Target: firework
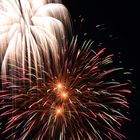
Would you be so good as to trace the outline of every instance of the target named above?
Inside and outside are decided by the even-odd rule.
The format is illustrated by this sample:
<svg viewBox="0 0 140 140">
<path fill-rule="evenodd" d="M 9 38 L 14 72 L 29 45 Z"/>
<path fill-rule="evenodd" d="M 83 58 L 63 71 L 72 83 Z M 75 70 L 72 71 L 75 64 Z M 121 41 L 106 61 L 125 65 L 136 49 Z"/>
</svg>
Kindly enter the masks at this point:
<svg viewBox="0 0 140 140">
<path fill-rule="evenodd" d="M 29 68 L 31 73 L 31 67 L 35 67 L 36 71 L 39 71 L 38 65 L 42 65 L 44 59 L 48 61 L 49 66 L 49 55 L 52 55 L 54 61 L 57 63 L 57 57 L 58 49 L 64 45 L 67 40 L 66 36 L 71 35 L 71 28 L 70 17 L 68 11 L 65 6 L 59 3 L 58 4 L 59 0 L 0 0 L 0 16 L 1 20 L 0 25 L 0 63 L 2 63 L 1 68 L 1 72 L 4 74 L 8 74 L 10 68 L 10 64 L 18 65 L 24 69 Z M 34 60 L 34 63 L 30 62 Z"/>
<path fill-rule="evenodd" d="M 82 47 L 78 47 L 77 38 L 73 38 L 70 46 L 65 46 L 58 54 L 59 58 L 58 61 L 57 70 L 54 62 L 50 63 L 50 68 L 42 67 L 42 71 L 38 73 L 38 78 L 35 74 L 35 69 L 31 67 L 34 72 L 30 73 L 28 69 L 24 69 L 14 65 L 11 65 L 12 69 L 11 75 L 9 74 L 5 79 L 5 75 L 1 75 L 2 82 L 2 89 L 0 92 L 0 100 L 1 110 L 0 116 L 4 123 L 2 124 L 1 133 L 9 139 L 17 139 L 22 140 L 27 139 L 42 140 L 46 139 L 51 140 L 51 139 L 68 140 L 68 139 L 75 140 L 89 139 L 90 140 L 101 140 L 106 139 L 110 140 L 114 138 L 123 139 L 124 137 L 121 133 L 121 126 L 123 121 L 127 119 L 121 111 L 128 108 L 128 104 L 124 95 L 131 92 L 125 88 L 128 83 L 120 83 L 109 78 L 114 72 L 122 69 L 116 68 L 104 70 L 104 66 L 112 64 L 112 55 L 108 55 L 104 57 L 105 49 L 101 50 L 97 53 L 91 49 L 92 41 L 84 42 Z"/>
<path fill-rule="evenodd" d="M 70 17 L 69 13 L 65 6 L 58 0 L 0 0 L 0 15 L 1 19 L 0 26 L 0 56 L 1 70 L 0 79 L 1 83 L 0 96 L 0 137 L 7 139 L 13 139 L 24 140 L 28 139 L 39 140 L 89 140 L 104 140 L 121 139 L 125 138 L 121 132 L 121 127 L 124 121 L 129 119 L 125 117 L 128 107 L 126 96 L 130 91 L 127 87 L 128 83 L 122 83 L 115 80 L 114 76 L 117 71 L 124 70 L 121 68 L 110 68 L 112 65 L 112 54 L 106 55 L 105 48 L 98 51 L 92 49 L 93 45 L 93 41 L 85 41 L 82 45 L 77 41 L 77 37 L 73 37 L 72 41 L 69 41 L 72 35 L 72 31 Z"/>
</svg>

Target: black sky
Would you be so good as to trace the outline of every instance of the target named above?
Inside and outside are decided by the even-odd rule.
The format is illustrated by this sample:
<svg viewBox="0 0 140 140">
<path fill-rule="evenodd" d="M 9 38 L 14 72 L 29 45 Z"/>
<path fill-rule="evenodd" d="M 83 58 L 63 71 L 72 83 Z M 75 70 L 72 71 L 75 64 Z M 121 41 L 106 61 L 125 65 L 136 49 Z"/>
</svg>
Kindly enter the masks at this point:
<svg viewBox="0 0 140 140">
<path fill-rule="evenodd" d="M 63 2 L 69 10 L 72 17 L 72 19 L 73 23 L 75 18 L 78 21 L 80 15 L 84 20 L 84 26 L 83 24 L 84 31 L 88 33 L 91 39 L 95 37 L 96 35 L 96 31 L 95 29 L 96 25 L 104 25 L 105 28 L 106 26 L 106 32 L 108 32 L 117 38 L 116 40 L 114 39 L 113 43 L 108 43 L 111 44 L 107 46 L 111 49 L 114 53 L 121 52 L 121 59 L 123 62 L 124 67 L 127 68 L 133 69 L 131 78 L 136 89 L 133 89 L 133 94 L 129 100 L 130 104 L 130 111 L 132 122 L 126 126 L 125 130 L 124 131 L 126 134 L 127 140 L 139 140 L 140 138 L 139 130 L 140 130 L 140 97 L 140 89 L 138 86 L 138 71 L 139 57 L 138 52 L 139 54 L 138 33 L 138 10 L 137 5 L 135 1 L 115 0 L 110 1 L 92 0 L 63 0 Z M 74 27 L 76 31 L 81 31 L 76 29 L 81 25 L 76 24 Z"/>
<path fill-rule="evenodd" d="M 131 78 L 134 84 L 133 84 L 136 88 L 137 89 L 133 89 L 133 94 L 129 100 L 130 102 L 130 111 L 132 122 L 127 125 L 124 129 L 124 133 L 126 134 L 127 140 L 140 140 L 140 133 L 139 135 L 140 127 L 140 87 L 138 87 L 138 83 L 139 79 L 138 77 L 139 73 L 138 67 L 140 59 L 139 58 L 139 44 L 138 35 L 139 37 L 138 30 L 138 26 L 139 14 L 137 6 L 138 4 L 135 3 L 135 0 L 131 1 L 127 0 L 111 0 L 113 1 L 105 0 L 63 0 L 64 5 L 69 9 L 72 19 L 73 23 L 74 22 L 75 18 L 77 23 L 74 27 L 77 32 L 82 30 L 80 28 L 84 27 L 83 28 L 84 32 L 88 32 L 87 33 L 91 39 L 95 37 L 97 32 L 96 29 L 96 25 L 102 25 L 107 29 L 104 31 L 108 32 L 113 35 L 115 39 L 112 41 L 110 40 L 106 43 L 108 43 L 108 49 L 112 50 L 115 53 L 121 52 L 121 58 L 123 62 L 123 65 L 127 68 L 133 69 Z M 79 25 L 78 27 L 78 20 L 84 18 L 84 22 L 82 27 Z"/>
</svg>

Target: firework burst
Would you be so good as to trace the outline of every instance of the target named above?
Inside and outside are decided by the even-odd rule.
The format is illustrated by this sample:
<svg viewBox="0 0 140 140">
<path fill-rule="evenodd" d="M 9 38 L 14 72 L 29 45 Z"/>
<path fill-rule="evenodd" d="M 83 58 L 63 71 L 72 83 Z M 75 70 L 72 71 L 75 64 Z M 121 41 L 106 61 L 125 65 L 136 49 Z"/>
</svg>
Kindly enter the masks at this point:
<svg viewBox="0 0 140 140">
<path fill-rule="evenodd" d="M 121 140 L 125 137 L 121 133 L 121 126 L 123 121 L 127 119 L 121 111 L 128 108 L 128 104 L 124 95 L 131 92 L 125 88 L 128 83 L 121 83 L 108 79 L 114 72 L 120 70 L 120 68 L 114 68 L 107 70 L 103 69 L 112 62 L 112 55 L 104 56 L 105 49 L 103 49 L 98 52 L 93 51 L 91 48 L 93 41 L 84 42 L 82 47 L 78 47 L 77 38 L 73 38 L 70 46 L 66 46 L 58 51 L 58 63 L 56 68 L 54 61 L 52 60 L 49 67 L 39 66 L 42 67 L 42 71 L 37 73 L 38 77 L 36 75 L 36 69 L 31 66 L 31 74 L 29 69 L 24 69 L 15 65 L 10 65 L 12 69 L 7 76 L 1 74 L 2 84 L 2 90 L 0 90 L 0 102 L 1 108 L 0 112 L 1 120 L 3 120 L 1 131 L 1 135 L 5 135 L 7 139 L 17 139 L 22 140 L 26 139 L 43 140 L 47 139 L 49 140 L 53 139 L 66 140 L 80 140 L 85 139 L 94 140 L 117 139 Z"/>
<path fill-rule="evenodd" d="M 39 72 L 38 65 L 42 65 L 44 58 L 48 61 L 49 66 L 49 55 L 52 55 L 54 61 L 57 63 L 57 53 L 58 49 L 64 45 L 67 39 L 66 36 L 71 35 L 71 28 L 70 17 L 68 11 L 65 6 L 57 2 L 61 2 L 62 1 L 56 0 L 0 0 L 0 20 L 1 18 L 0 27 L 0 63 L 2 63 L 1 68 L 1 72 L 4 74 L 8 74 L 9 69 L 8 64 L 13 64 L 21 67 L 24 69 L 28 68 L 31 72 L 32 62 L 33 59 L 35 70 Z"/>
<path fill-rule="evenodd" d="M 71 23 L 69 13 L 65 6 L 61 4 L 61 0 L 0 0 L 0 16 L 1 20 L 0 25 L 0 56 L 1 70 L 0 79 L 1 83 L 0 96 L 0 137 L 9 140 L 13 139 L 24 140 L 30 139 L 37 140 L 88 140 L 104 140 L 121 139 L 125 138 L 121 133 L 122 122 L 128 119 L 125 115 L 125 109 L 128 109 L 128 104 L 125 96 L 129 93 L 132 93 L 127 88 L 128 83 L 122 83 L 115 81 L 112 77 L 116 71 L 123 70 L 122 68 L 111 68 L 110 70 L 113 54 L 106 55 L 105 48 L 98 51 L 92 49 L 93 45 L 93 41 L 85 41 L 82 45 L 77 41 L 77 37 L 74 37 L 70 44 L 69 39 L 72 35 Z"/>
</svg>

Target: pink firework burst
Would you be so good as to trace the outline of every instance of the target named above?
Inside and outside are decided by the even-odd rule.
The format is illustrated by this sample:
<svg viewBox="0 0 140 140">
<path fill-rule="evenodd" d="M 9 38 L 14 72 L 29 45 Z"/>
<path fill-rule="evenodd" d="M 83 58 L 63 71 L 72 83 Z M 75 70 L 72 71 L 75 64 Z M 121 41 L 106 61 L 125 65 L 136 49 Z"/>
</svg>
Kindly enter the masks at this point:
<svg viewBox="0 0 140 140">
<path fill-rule="evenodd" d="M 111 79 L 112 75 L 117 71 L 123 69 L 119 68 L 108 69 L 104 68 L 112 63 L 112 55 L 105 55 L 105 48 L 97 52 L 91 49 L 92 41 L 85 41 L 80 48 L 77 42 L 77 38 L 73 38 L 71 45 L 60 48 L 57 55 L 58 63 L 54 63 L 54 62 L 50 55 L 50 63 L 46 65 L 38 66 L 42 70 L 38 71 L 33 67 L 29 69 L 24 69 L 15 65 L 10 65 L 9 75 L 1 75 L 2 86 L 2 90 L 0 90 L 0 115 L 2 122 L 0 134 L 7 139 L 15 139 L 24 140 L 28 139 L 39 140 L 58 140 L 80 140 L 84 139 L 95 140 L 103 140 L 121 139 L 125 138 L 121 132 L 122 122 L 127 119 L 123 110 L 128 109 L 128 104 L 125 95 L 132 93 L 127 88 L 128 83 L 121 83 Z M 34 60 L 32 64 L 34 67 Z"/>
</svg>

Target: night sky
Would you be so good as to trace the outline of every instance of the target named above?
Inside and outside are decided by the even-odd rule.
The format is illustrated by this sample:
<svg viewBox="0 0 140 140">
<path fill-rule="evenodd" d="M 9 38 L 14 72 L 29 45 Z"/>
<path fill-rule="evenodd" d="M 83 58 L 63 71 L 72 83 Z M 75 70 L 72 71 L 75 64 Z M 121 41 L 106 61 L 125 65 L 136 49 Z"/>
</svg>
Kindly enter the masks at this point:
<svg viewBox="0 0 140 140">
<path fill-rule="evenodd" d="M 136 6 L 137 5 L 135 2 L 123 1 L 113 1 L 109 2 L 98 0 L 62 0 L 65 5 L 69 10 L 72 18 L 72 22 L 74 22 L 73 26 L 75 31 L 75 34 L 82 34 L 87 33 L 89 39 L 103 39 L 103 41 L 107 43 L 105 43 L 105 47 L 110 50 L 114 53 L 118 55 L 119 54 L 120 55 L 120 59 L 122 62 L 122 66 L 127 69 L 133 69 L 130 78 L 132 81 L 135 88 L 131 88 L 133 93 L 128 100 L 129 100 L 130 106 L 130 113 L 132 121 L 126 125 L 123 129 L 125 134 L 127 138 L 127 140 L 136 140 L 140 139 L 139 131 L 140 129 L 140 106 L 139 108 L 140 102 L 140 89 L 138 86 L 137 88 L 138 82 L 138 68 L 136 68 L 136 65 L 139 64 L 138 60 L 138 47 L 139 47 L 137 39 L 138 25 L 138 12 Z M 100 25 L 99 27 L 105 29 L 99 33 L 96 27 L 97 26 L 98 27 L 98 25 Z M 107 35 L 111 35 L 111 39 L 107 37 Z M 82 24 L 80 24 L 80 20 L 82 20 Z M 105 37 L 100 37 L 103 36 Z"/>
<path fill-rule="evenodd" d="M 64 5 L 67 7 L 71 15 L 72 20 L 75 33 L 82 36 L 85 33 L 87 33 L 85 39 L 97 39 L 97 45 L 100 41 L 104 43 L 103 47 L 105 47 L 112 53 L 118 55 L 118 61 L 122 61 L 120 65 L 129 70 L 130 69 L 133 74 L 129 76 L 133 83 L 132 86 L 132 95 L 127 99 L 130 104 L 130 117 L 132 121 L 126 124 L 122 130 L 127 139 L 128 140 L 140 140 L 140 132 L 139 134 L 140 128 L 140 87 L 138 87 L 138 68 L 139 60 L 138 52 L 139 54 L 138 34 L 137 36 L 138 28 L 137 22 L 139 19 L 138 12 L 136 7 L 136 3 L 129 2 L 125 0 L 113 0 L 110 2 L 107 0 L 62 0 Z"/>
</svg>

